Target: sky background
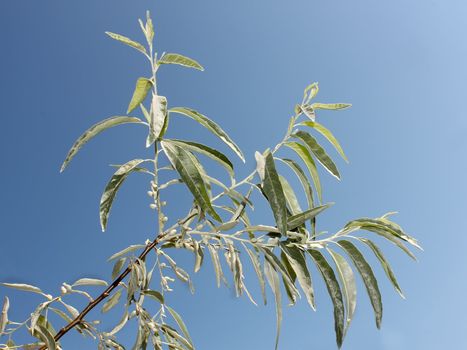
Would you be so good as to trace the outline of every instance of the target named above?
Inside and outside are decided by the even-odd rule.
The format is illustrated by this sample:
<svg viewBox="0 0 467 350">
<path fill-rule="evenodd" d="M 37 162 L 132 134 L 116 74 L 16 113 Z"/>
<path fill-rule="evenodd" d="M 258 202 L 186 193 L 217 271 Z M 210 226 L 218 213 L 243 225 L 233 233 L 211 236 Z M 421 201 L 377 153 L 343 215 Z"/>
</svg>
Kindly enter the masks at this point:
<svg viewBox="0 0 467 350">
<path fill-rule="evenodd" d="M 136 52 L 106 37 L 103 31 L 110 30 L 143 41 L 137 22 L 149 8 L 154 16 L 157 50 L 186 54 L 204 64 L 205 73 L 173 66 L 161 70 L 159 81 L 160 93 L 167 96 L 170 106 L 189 106 L 213 118 L 237 141 L 247 157 L 246 165 L 234 160 L 240 178 L 255 167 L 254 152 L 275 145 L 283 135 L 295 103 L 300 102 L 304 86 L 314 81 L 320 82 L 319 102 L 350 102 L 354 106 L 347 111 L 319 113 L 319 118 L 340 140 L 350 160 L 350 164 L 337 160 L 343 178 L 340 183 L 323 173 L 324 201 L 337 202 L 321 219 L 319 229 L 334 232 L 351 219 L 366 216 L 377 217 L 389 211 L 399 210 L 397 221 L 424 245 L 417 264 L 391 245 L 383 246 L 408 300 L 400 299 L 376 264 L 384 305 L 383 328 L 377 332 L 370 304 L 360 283 L 356 315 L 342 349 L 464 349 L 467 329 L 466 280 L 467 265 L 465 225 L 467 206 L 466 168 L 467 124 L 465 113 L 467 66 L 466 22 L 467 2 L 459 0 L 369 1 L 262 0 L 132 1 L 115 0 L 45 1 L 0 1 L 0 30 L 2 37 L 0 60 L 0 99 L 2 110 L 0 149 L 2 190 L 0 197 L 0 281 L 32 283 L 55 295 L 63 281 L 71 282 L 81 277 L 109 278 L 112 267 L 106 257 L 129 245 L 153 237 L 146 178 L 136 175 L 129 178 L 116 199 L 106 234 L 99 231 L 98 206 L 101 193 L 114 170 L 106 165 L 146 156 L 144 128 L 136 126 L 119 127 L 105 133 L 84 147 L 63 175 L 58 169 L 73 141 L 89 126 L 104 118 L 125 113 L 137 77 L 147 74 L 146 60 Z M 168 300 L 183 315 L 198 349 L 273 349 L 275 328 L 274 306 L 255 307 L 245 298 L 235 299 L 231 290 L 215 287 L 213 269 L 208 262 L 194 279 L 197 289 L 194 297 L 180 284 Z M 285 310 L 280 349 L 335 349 L 331 303 L 316 271 L 318 312 L 312 312 L 304 300 Z M 190 120 L 180 118 L 171 124 L 170 136 L 200 140 L 230 152 Z M 23 319 L 41 299 L 0 287 L 0 298 L 7 294 L 12 301 L 11 319 Z M 93 343 L 72 334 L 63 339 L 64 350 L 92 348 Z M 271 223 L 269 211 L 259 208 L 255 221 Z M 174 205 L 179 208 L 190 204 L 182 189 Z M 191 270 L 192 256 L 180 255 L 182 265 Z M 255 278 L 246 278 L 253 292 L 258 296 Z M 130 332 L 122 341 L 131 344 Z"/>
</svg>

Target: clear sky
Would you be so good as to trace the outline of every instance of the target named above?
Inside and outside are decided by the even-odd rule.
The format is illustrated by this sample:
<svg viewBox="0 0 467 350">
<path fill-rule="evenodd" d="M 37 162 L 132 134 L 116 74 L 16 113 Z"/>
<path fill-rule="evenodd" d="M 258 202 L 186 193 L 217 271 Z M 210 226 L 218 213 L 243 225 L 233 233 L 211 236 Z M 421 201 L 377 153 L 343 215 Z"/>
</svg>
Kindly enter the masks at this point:
<svg viewBox="0 0 467 350">
<path fill-rule="evenodd" d="M 360 284 L 357 313 L 342 349 L 413 350 L 464 349 L 467 329 L 466 236 L 467 188 L 465 184 L 467 137 L 467 119 L 465 113 L 467 66 L 466 16 L 467 2 L 459 0 L 370 1 L 262 0 L 131 1 L 115 0 L 47 1 L 0 1 L 0 30 L 2 37 L 0 60 L 0 99 L 2 110 L 0 149 L 2 190 L 0 197 L 0 281 L 21 282 L 37 285 L 54 294 L 62 282 L 84 277 L 109 278 L 111 267 L 105 259 L 125 246 L 151 238 L 151 220 L 145 179 L 136 175 L 127 181 L 117 199 L 106 234 L 99 231 L 98 204 L 101 192 L 114 170 L 106 165 L 144 156 L 144 130 L 135 126 L 116 128 L 87 144 L 62 176 L 58 170 L 71 143 L 88 127 L 103 118 L 124 113 L 137 77 L 147 72 L 146 62 L 137 53 L 107 38 L 103 31 L 110 30 L 143 40 L 136 20 L 149 9 L 153 12 L 158 50 L 183 53 L 200 61 L 207 70 L 203 72 L 168 66 L 160 75 L 160 90 L 172 105 L 192 106 L 219 122 L 248 156 L 246 166 L 236 163 L 240 176 L 254 168 L 254 152 L 276 144 L 282 136 L 295 103 L 299 102 L 304 86 L 313 81 L 319 81 L 321 102 L 350 102 L 354 106 L 348 111 L 321 114 L 321 122 L 331 129 L 340 140 L 351 162 L 338 164 L 344 179 L 339 183 L 323 173 L 324 200 L 338 203 L 324 216 L 319 229 L 335 231 L 353 217 L 376 216 L 397 209 L 397 220 L 413 235 L 417 237 L 425 249 L 416 264 L 391 246 L 383 246 L 408 300 L 400 299 L 377 267 L 385 308 L 382 331 L 376 330 L 370 305 Z M 182 285 L 170 298 L 172 305 L 183 314 L 199 349 L 273 349 L 275 324 L 273 305 L 255 308 L 244 298 L 236 300 L 230 290 L 216 288 L 210 263 L 194 279 L 197 290 L 193 297 Z M 318 312 L 312 312 L 303 300 L 285 312 L 281 349 L 335 349 L 331 303 L 316 273 Z M 10 295 L 13 320 L 25 315 L 39 299 L 0 288 L 0 296 Z M 189 121 L 173 123 L 172 135 L 194 139 L 204 138 L 213 146 L 215 141 Z M 91 343 L 73 335 L 63 340 L 65 350 L 92 348 Z M 181 257 L 187 267 L 191 266 L 191 257 Z M 178 205 L 189 205 L 183 196 Z"/>
</svg>

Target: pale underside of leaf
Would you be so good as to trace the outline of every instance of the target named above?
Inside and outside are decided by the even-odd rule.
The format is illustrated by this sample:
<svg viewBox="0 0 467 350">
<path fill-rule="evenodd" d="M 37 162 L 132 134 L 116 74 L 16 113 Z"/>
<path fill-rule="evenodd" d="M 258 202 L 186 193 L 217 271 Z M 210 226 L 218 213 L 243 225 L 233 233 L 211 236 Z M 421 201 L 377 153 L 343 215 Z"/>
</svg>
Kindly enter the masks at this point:
<svg viewBox="0 0 467 350">
<path fill-rule="evenodd" d="M 143 123 L 139 118 L 122 116 L 114 116 L 106 119 L 94 125 L 82 134 L 73 145 L 69 151 L 64 162 L 61 167 L 60 172 L 63 172 L 69 163 L 80 149 L 90 140 L 97 135 L 103 131 L 114 126 L 127 123 Z"/>
<path fill-rule="evenodd" d="M 162 96 L 153 96 L 151 112 L 150 116 L 151 120 L 150 125 L 150 132 L 146 143 L 146 147 L 150 147 L 155 141 L 163 136 L 163 130 L 166 123 L 167 113 L 167 101 L 166 97 Z"/>
<path fill-rule="evenodd" d="M 122 292 L 122 288 L 115 293 L 115 294 L 111 296 L 107 302 L 103 305 L 102 309 L 102 313 L 105 313 L 112 309 L 113 307 L 117 305 L 120 299 Z"/>
<path fill-rule="evenodd" d="M 88 285 L 95 286 L 107 286 L 108 284 L 106 281 L 98 279 L 88 278 L 81 278 L 73 283 L 72 286 L 90 286 Z"/>
<path fill-rule="evenodd" d="M 12 283 L 1 283 L 3 286 L 20 290 L 29 292 L 33 292 L 39 294 L 43 294 L 43 293 L 40 288 L 28 284 Z"/>
<path fill-rule="evenodd" d="M 267 304 L 267 300 L 265 288 L 265 282 L 263 270 L 261 267 L 261 264 L 258 252 L 257 251 L 253 251 L 247 248 L 245 244 L 242 243 L 244 247 L 244 248 L 249 256 L 252 263 L 258 279 L 264 304 L 265 305 Z"/>
<path fill-rule="evenodd" d="M 158 64 L 173 64 L 180 65 L 186 67 L 197 69 L 204 72 L 204 68 L 196 61 L 195 60 L 185 56 L 179 54 L 173 53 L 167 53 L 161 57 L 162 58 L 158 60 Z"/>
<path fill-rule="evenodd" d="M 266 260 L 264 266 L 264 270 L 266 278 L 272 290 L 275 299 L 276 311 L 276 332 L 275 349 L 277 350 L 279 341 L 282 319 L 282 301 L 280 287 L 280 283 L 278 274 L 273 266 Z"/>
<path fill-rule="evenodd" d="M 115 40 L 119 41 L 127 45 L 136 49 L 141 52 L 146 54 L 146 50 L 144 46 L 141 44 L 127 37 L 123 36 L 122 35 L 110 32 L 105 32 L 108 36 Z"/>
</svg>

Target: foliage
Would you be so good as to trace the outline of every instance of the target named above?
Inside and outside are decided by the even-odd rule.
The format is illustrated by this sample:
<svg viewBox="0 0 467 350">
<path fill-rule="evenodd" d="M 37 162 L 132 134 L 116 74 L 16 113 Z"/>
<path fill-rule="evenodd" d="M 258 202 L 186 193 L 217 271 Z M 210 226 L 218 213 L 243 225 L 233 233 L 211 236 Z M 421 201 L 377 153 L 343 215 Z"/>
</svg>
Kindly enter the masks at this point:
<svg viewBox="0 0 467 350">
<path fill-rule="evenodd" d="M 103 131 L 118 125 L 135 123 L 147 128 L 146 147 L 154 147 L 154 159 L 133 159 L 119 166 L 105 188 L 100 201 L 100 218 L 102 230 L 106 230 L 113 203 L 126 178 L 134 173 L 143 173 L 150 176 L 150 208 L 155 211 L 157 219 L 156 236 L 153 241 L 129 246 L 109 258 L 114 264 L 111 282 L 87 278 L 61 285 L 61 295 L 49 295 L 37 287 L 24 284 L 3 283 L 4 287 L 40 294 L 44 299 L 25 321 L 19 322 L 8 320 L 9 299 L 5 296 L 0 322 L 0 334 L 5 341 L 1 346 L 7 349 L 20 348 L 14 343 L 12 334 L 25 327 L 36 341 L 22 346 L 28 349 L 60 349 L 60 338 L 72 329 L 97 340 L 98 349 L 123 349 L 116 336 L 131 321 L 136 322 L 138 331 L 133 349 L 194 349 L 194 345 L 182 317 L 166 303 L 165 295 L 171 291 L 175 277 L 193 289 L 191 276 L 171 255 L 171 249 L 191 250 L 195 257 L 194 272 L 200 271 L 209 253 L 214 269 L 217 286 L 229 283 L 225 267 L 229 270 L 237 297 L 244 294 L 256 304 L 244 281 L 244 264 L 251 264 L 259 283 L 263 301 L 266 305 L 266 284 L 270 287 L 274 296 L 277 314 L 276 349 L 278 345 L 282 315 L 283 291 L 290 304 L 295 304 L 301 292 L 311 308 L 315 309 L 315 294 L 309 265 L 314 263 L 324 281 L 334 308 L 336 343 L 340 347 L 354 315 L 357 296 L 355 274 L 361 277 L 374 310 L 377 328 L 381 326 L 382 304 L 377 278 L 359 245 L 368 246 L 381 264 L 390 282 L 398 293 L 403 296 L 394 274 L 382 251 L 367 235 L 381 236 L 415 259 L 406 244 L 419 248 L 416 240 L 404 232 L 401 227 L 390 219 L 390 213 L 378 218 L 361 218 L 348 223 L 335 234 L 316 233 L 316 218 L 331 207 L 332 203 L 322 203 L 322 189 L 317 167 L 318 163 L 335 178 L 340 179 L 340 173 L 334 161 L 313 135 L 321 133 L 347 162 L 342 147 L 330 131 L 316 120 L 319 110 L 341 110 L 351 106 L 343 103 L 326 104 L 314 102 L 319 90 L 317 82 L 305 88 L 302 102 L 296 105 L 283 140 L 271 149 L 255 153 L 257 166 L 253 172 L 241 180 L 236 180 L 232 161 L 219 150 L 193 141 L 165 138 L 170 119 L 180 116 L 191 118 L 216 136 L 244 161 L 244 155 L 238 146 L 219 125 L 201 113 L 186 107 L 168 107 L 168 98 L 158 95 L 156 76 L 159 69 L 166 65 L 178 65 L 203 71 L 203 67 L 195 60 L 175 53 L 164 53 L 158 56 L 153 47 L 154 31 L 149 12 L 145 22 L 138 20 L 147 42 L 146 46 L 122 35 L 106 32 L 110 37 L 137 50 L 149 60 L 152 75 L 138 78 L 126 113 L 133 113 L 139 106 L 143 118 L 132 116 L 115 116 L 99 122 L 82 134 L 71 148 L 62 166 L 62 172 L 84 144 Z M 175 184 L 183 184 L 193 197 L 193 203 L 188 203 L 186 216 L 170 223 L 164 211 L 168 197 L 165 192 Z M 87 321 L 84 316 L 100 303 L 103 314 L 118 306 L 122 308 L 122 316 L 110 332 L 99 330 L 99 321 Z M 256 224 L 249 218 L 253 207 L 251 193 L 258 190 L 270 206 L 276 224 Z M 207 156 L 226 170 L 230 185 L 210 176 L 197 155 Z M 290 168 L 301 184 L 302 189 L 294 189 L 287 178 L 279 174 L 279 165 Z M 80 312 L 69 302 L 69 296 L 77 294 L 89 300 L 88 306 Z M 99 286 L 105 290 L 94 300 L 86 290 L 87 286 Z M 63 320 L 58 333 L 52 324 L 51 313 Z M 147 300 L 160 306 L 156 314 L 149 314 Z M 307 201 L 304 211 L 296 193 L 303 190 Z M 162 171 L 171 173 L 171 179 L 162 183 L 159 176 Z M 296 157 L 286 158 L 287 151 Z M 153 261 L 148 258 L 153 253 Z"/>
</svg>

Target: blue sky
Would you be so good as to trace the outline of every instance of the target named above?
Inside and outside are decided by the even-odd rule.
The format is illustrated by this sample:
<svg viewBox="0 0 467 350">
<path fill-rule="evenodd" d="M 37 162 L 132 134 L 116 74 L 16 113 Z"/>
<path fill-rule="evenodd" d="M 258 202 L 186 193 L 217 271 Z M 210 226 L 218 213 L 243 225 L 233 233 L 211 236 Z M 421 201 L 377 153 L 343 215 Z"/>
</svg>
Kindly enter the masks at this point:
<svg viewBox="0 0 467 350">
<path fill-rule="evenodd" d="M 58 170 L 70 145 L 83 130 L 103 118 L 124 113 L 137 77 L 148 72 L 143 57 L 104 36 L 107 29 L 142 40 L 136 20 L 149 9 L 153 12 L 158 50 L 183 53 L 198 60 L 207 68 L 204 73 L 170 66 L 159 74 L 160 92 L 168 97 L 169 104 L 193 107 L 218 121 L 247 154 L 247 164 L 235 163 L 240 176 L 254 168 L 254 152 L 274 145 L 282 136 L 295 103 L 299 102 L 304 87 L 313 80 L 320 83 L 319 101 L 353 103 L 351 110 L 321 114 L 320 119 L 340 139 L 351 163 L 338 162 L 343 178 L 340 184 L 323 173 L 324 199 L 337 203 L 321 220 L 319 229 L 335 231 L 350 219 L 398 210 L 397 220 L 425 247 L 416 264 L 390 246 L 384 247 L 408 300 L 399 299 L 380 269 L 376 270 L 381 282 L 385 312 L 381 331 L 375 330 L 372 312 L 361 284 L 356 316 L 342 349 L 463 349 L 467 330 L 466 301 L 465 214 L 467 210 L 467 188 L 464 181 L 467 122 L 465 117 L 467 49 L 465 19 L 467 4 L 463 1 L 317 1 L 313 0 L 273 1 L 135 1 L 111 0 L 68 2 L 53 0 L 45 2 L 16 0 L 0 2 L 2 45 L 0 61 L 2 121 L 0 147 L 2 166 L 0 280 L 34 284 L 56 294 L 61 283 L 85 276 L 107 278 L 112 268 L 104 260 L 117 250 L 151 237 L 151 216 L 144 178 L 130 177 L 117 198 L 106 234 L 99 231 L 98 204 L 101 192 L 113 170 L 107 166 L 145 155 L 143 130 L 135 126 L 115 128 L 87 145 L 62 176 Z M 181 285 L 171 297 L 172 305 L 183 314 L 199 349 L 273 349 L 275 322 L 273 306 L 255 308 L 245 299 L 236 300 L 230 290 L 215 288 L 212 267 L 208 263 L 194 279 L 197 289 L 193 297 Z M 281 349 L 335 349 L 331 307 L 323 284 L 316 276 L 318 311 L 314 314 L 303 300 L 295 307 L 286 309 L 281 341 Z M 201 140 L 214 145 L 215 140 L 188 121 L 173 122 L 172 136 Z M 0 296 L 9 295 L 12 301 L 12 318 L 26 315 L 38 300 L 0 288 Z M 65 349 L 79 349 L 93 345 L 73 335 L 62 342 Z M 270 219 L 269 213 L 259 210 L 257 221 Z M 192 257 L 180 256 L 188 267 Z M 182 195 L 180 205 L 189 204 Z"/>
</svg>

